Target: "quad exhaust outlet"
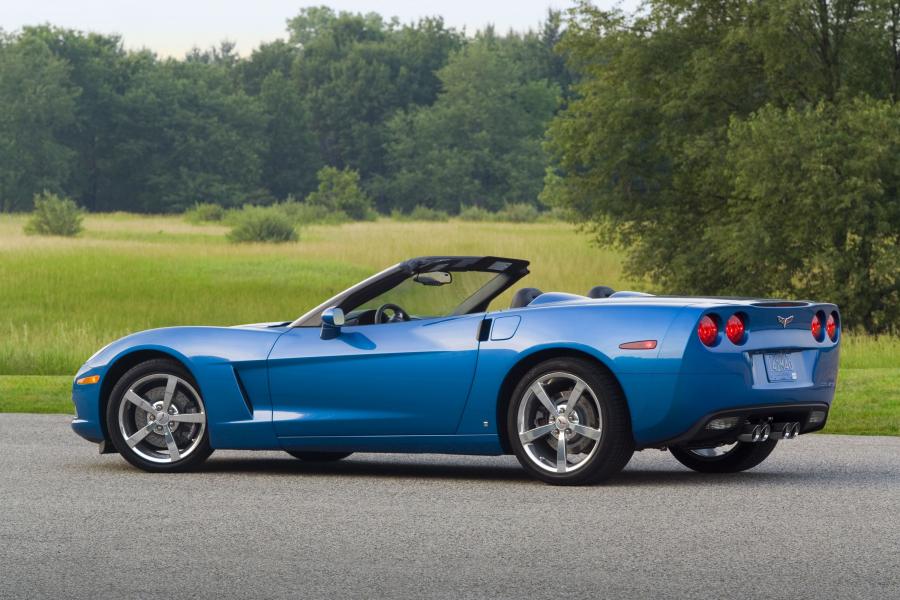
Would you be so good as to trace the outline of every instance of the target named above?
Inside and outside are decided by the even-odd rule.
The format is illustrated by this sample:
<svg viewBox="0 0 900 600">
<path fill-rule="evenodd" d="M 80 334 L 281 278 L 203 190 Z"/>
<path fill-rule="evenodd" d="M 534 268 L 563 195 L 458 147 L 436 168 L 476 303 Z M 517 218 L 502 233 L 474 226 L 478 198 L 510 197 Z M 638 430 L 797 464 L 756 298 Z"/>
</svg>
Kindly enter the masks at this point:
<svg viewBox="0 0 900 600">
<path fill-rule="evenodd" d="M 777 440 L 783 439 L 788 440 L 796 438 L 800 433 L 800 426 L 799 422 L 785 422 L 783 423 L 776 423 L 746 424 L 738 437 L 738 441 L 752 443 L 763 442 L 770 439 Z"/>
<path fill-rule="evenodd" d="M 787 422 L 785 423 L 776 423 L 772 425 L 772 434 L 770 437 L 773 439 L 784 439 L 786 440 L 793 439 L 800 435 L 800 422 Z"/>
</svg>

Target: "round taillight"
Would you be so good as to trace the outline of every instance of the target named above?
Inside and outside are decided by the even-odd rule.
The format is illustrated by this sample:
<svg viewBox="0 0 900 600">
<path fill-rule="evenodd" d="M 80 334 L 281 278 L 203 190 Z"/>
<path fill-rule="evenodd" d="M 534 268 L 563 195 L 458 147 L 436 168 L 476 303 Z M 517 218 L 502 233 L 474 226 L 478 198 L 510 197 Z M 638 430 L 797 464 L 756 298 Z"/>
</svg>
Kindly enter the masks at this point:
<svg viewBox="0 0 900 600">
<path fill-rule="evenodd" d="M 820 318 L 818 314 L 813 316 L 811 324 L 811 332 L 813 336 L 816 340 L 821 340 L 822 330 L 822 323 Z"/>
<path fill-rule="evenodd" d="M 826 327 L 826 331 L 829 337 L 832 341 L 836 341 L 837 331 L 837 321 L 833 312 L 827 317 Z"/>
<path fill-rule="evenodd" d="M 707 346 L 711 346 L 715 343 L 718 333 L 718 327 L 714 319 L 707 315 L 704 315 L 699 322 L 697 329 L 698 336 L 702 343 Z"/>
<path fill-rule="evenodd" d="M 726 335 L 731 342 L 735 344 L 740 344 L 743 340 L 745 329 L 744 319 L 739 314 L 734 314 L 727 320 L 725 328 Z"/>
</svg>

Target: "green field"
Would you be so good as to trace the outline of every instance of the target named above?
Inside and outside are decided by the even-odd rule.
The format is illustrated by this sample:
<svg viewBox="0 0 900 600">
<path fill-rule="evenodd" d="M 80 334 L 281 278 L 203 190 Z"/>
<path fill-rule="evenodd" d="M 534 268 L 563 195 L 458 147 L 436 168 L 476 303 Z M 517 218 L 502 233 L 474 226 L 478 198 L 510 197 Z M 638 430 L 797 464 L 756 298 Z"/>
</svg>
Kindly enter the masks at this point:
<svg viewBox="0 0 900 600">
<path fill-rule="evenodd" d="M 178 217 L 144 217 L 116 214 L 87 216 L 84 233 L 73 239 L 24 236 L 24 216 L 0 215 L 0 411 L 37 412 L 68 412 L 70 376 L 89 355 L 110 341 L 136 330 L 177 324 L 231 324 L 292 319 L 329 296 L 377 270 L 411 256 L 431 254 L 491 254 L 532 259 L 528 284 L 542 289 L 583 293 L 594 285 L 605 284 L 617 289 L 648 287 L 622 276 L 620 255 L 591 246 L 587 236 L 562 223 L 395 222 L 391 220 L 328 226 L 310 226 L 301 230 L 299 243 L 234 245 L 225 241 L 226 228 L 214 225 L 190 225 Z M 847 334 L 844 339 L 838 395 L 828 430 L 832 432 L 900 435 L 900 339 L 872 338 Z M 507 296 L 496 302 L 497 307 L 509 301 Z"/>
</svg>

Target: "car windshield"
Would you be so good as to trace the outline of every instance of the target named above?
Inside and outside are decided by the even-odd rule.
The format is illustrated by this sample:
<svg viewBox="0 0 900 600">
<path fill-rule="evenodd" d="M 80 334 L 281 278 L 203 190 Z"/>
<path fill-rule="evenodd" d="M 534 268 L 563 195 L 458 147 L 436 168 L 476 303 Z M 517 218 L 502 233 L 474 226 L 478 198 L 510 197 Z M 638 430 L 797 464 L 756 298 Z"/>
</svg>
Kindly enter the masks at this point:
<svg viewBox="0 0 900 600">
<path fill-rule="evenodd" d="M 470 297 L 498 275 L 496 272 L 470 271 L 457 271 L 451 273 L 414 275 L 409 277 L 393 288 L 359 306 L 352 309 L 352 314 L 359 314 L 368 310 L 375 310 L 385 304 L 397 305 L 413 318 L 437 317 L 452 315 Z"/>
</svg>

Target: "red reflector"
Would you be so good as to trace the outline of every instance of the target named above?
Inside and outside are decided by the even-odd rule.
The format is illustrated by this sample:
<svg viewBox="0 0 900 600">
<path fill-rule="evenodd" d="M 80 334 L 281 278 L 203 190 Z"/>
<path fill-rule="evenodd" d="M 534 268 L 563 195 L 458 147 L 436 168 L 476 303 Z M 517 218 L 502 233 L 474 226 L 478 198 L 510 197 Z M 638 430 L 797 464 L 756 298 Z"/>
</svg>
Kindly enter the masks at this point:
<svg viewBox="0 0 900 600">
<path fill-rule="evenodd" d="M 644 340 L 642 341 L 636 341 L 623 343 L 619 345 L 620 350 L 621 349 L 648 350 L 655 349 L 657 345 L 657 340 Z"/>
<path fill-rule="evenodd" d="M 697 329 L 697 333 L 702 343 L 708 346 L 712 346 L 715 342 L 718 334 L 718 327 L 715 321 L 708 315 L 704 315 L 699 322 Z"/>
<path fill-rule="evenodd" d="M 730 317 L 726 323 L 726 334 L 730 341 L 735 344 L 738 344 L 742 342 L 745 330 L 744 320 L 739 315 L 735 314 Z"/>
<path fill-rule="evenodd" d="M 837 323 L 833 312 L 827 317 L 826 327 L 826 331 L 830 339 L 834 341 L 836 339 Z"/>
<path fill-rule="evenodd" d="M 814 315 L 811 324 L 811 332 L 813 336 L 816 340 L 820 340 L 822 332 L 822 324 L 820 319 L 818 315 Z"/>
</svg>

